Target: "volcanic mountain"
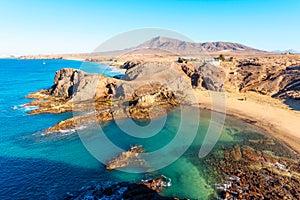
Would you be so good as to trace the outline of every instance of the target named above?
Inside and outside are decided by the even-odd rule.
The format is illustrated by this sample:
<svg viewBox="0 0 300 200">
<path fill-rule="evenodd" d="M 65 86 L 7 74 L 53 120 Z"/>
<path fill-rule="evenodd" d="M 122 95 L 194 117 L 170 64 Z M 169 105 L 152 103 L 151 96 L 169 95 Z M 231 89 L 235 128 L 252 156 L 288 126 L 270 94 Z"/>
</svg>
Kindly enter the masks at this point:
<svg viewBox="0 0 300 200">
<path fill-rule="evenodd" d="M 191 55 L 205 53 L 205 52 L 210 53 L 268 53 L 265 51 L 259 50 L 242 44 L 229 42 L 208 42 L 202 43 L 182 41 L 177 39 L 174 39 L 160 36 L 149 40 L 133 48 L 130 48 L 130 50 L 135 52 L 138 51 L 152 50 L 156 50 L 160 52 L 163 51 L 171 53 L 187 55 Z"/>
</svg>

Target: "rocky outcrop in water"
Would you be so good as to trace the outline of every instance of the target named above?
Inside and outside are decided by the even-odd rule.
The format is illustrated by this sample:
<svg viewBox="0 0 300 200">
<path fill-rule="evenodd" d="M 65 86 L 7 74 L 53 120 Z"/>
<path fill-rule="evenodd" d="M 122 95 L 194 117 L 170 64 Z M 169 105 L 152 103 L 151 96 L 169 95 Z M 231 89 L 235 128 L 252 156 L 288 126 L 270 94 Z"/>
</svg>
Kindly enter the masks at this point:
<svg viewBox="0 0 300 200">
<path fill-rule="evenodd" d="M 82 80 L 86 74 L 83 71 L 77 70 L 70 68 L 65 68 L 56 72 L 54 79 L 54 84 L 49 90 L 49 94 L 55 97 L 70 98 L 76 90 L 77 86 L 78 88 L 79 80 Z"/>
<path fill-rule="evenodd" d="M 51 88 L 38 91 L 26 97 L 36 99 L 26 105 L 38 106 L 38 108 L 29 112 L 30 114 L 53 113 L 60 113 L 72 111 L 82 114 L 61 122 L 46 130 L 46 132 L 51 132 L 69 129 L 73 129 L 77 126 L 83 125 L 91 122 L 94 123 L 129 117 L 135 119 L 148 119 L 157 117 L 166 114 L 176 107 L 180 103 L 185 103 L 190 104 L 197 103 L 190 100 L 189 96 L 192 89 L 188 79 L 181 75 L 181 70 L 171 67 L 167 65 L 151 63 L 142 63 L 128 64 L 125 66 L 130 65 L 127 70 L 123 80 L 106 77 L 98 74 L 88 74 L 79 70 L 67 68 L 59 70 L 55 73 L 54 83 Z"/>
<path fill-rule="evenodd" d="M 221 63 L 220 66 L 215 65 L 210 62 L 196 62 L 178 63 L 174 60 L 173 62 L 153 62 L 131 61 L 125 62 L 123 67 L 127 69 L 125 75 L 122 79 L 116 79 L 107 77 L 97 74 L 88 74 L 79 70 L 71 69 L 62 69 L 56 72 L 53 85 L 50 89 L 41 90 L 26 97 L 36 99 L 26 105 L 36 106 L 40 107 L 30 112 L 30 114 L 51 113 L 60 113 L 73 111 L 78 112 L 84 112 L 83 116 L 78 116 L 55 125 L 54 127 L 47 129 L 48 132 L 62 130 L 89 122 L 89 118 L 93 116 L 90 122 L 103 122 L 114 119 L 118 119 L 128 117 L 135 119 L 148 119 L 157 117 L 166 114 L 180 104 L 197 105 L 197 98 L 193 97 L 193 88 L 217 91 L 240 92 L 244 92 L 253 91 L 265 95 L 286 100 L 291 100 L 299 102 L 300 96 L 300 67 L 300 60 L 297 56 L 265 57 L 232 58 Z M 87 112 L 93 112 L 93 114 L 84 114 Z"/>
<path fill-rule="evenodd" d="M 142 146 L 133 146 L 130 150 L 123 152 L 118 156 L 109 161 L 106 166 L 106 169 L 111 170 L 128 166 L 145 166 L 145 161 L 141 158 L 140 154 L 144 152 L 144 150 Z"/>
<path fill-rule="evenodd" d="M 95 106 L 91 101 L 99 100 L 101 109 L 105 109 L 105 101 L 109 100 L 111 96 L 112 92 L 112 87 L 115 83 L 115 79 L 110 78 L 100 75 L 88 74 L 80 70 L 73 69 L 69 68 L 64 68 L 56 72 L 54 79 L 54 83 L 52 87 L 46 90 L 45 89 L 28 95 L 27 98 L 37 99 L 27 104 L 33 106 L 38 106 L 39 108 L 29 112 L 30 114 L 51 113 L 61 113 L 71 111 L 88 111 L 95 110 Z"/>
<path fill-rule="evenodd" d="M 221 199 L 296 199 L 300 199 L 300 166 L 299 161 L 284 157 L 278 157 L 268 151 L 264 151 L 256 150 L 246 145 L 241 147 L 235 144 L 233 148 L 225 148 L 221 151 L 210 156 L 206 161 L 214 167 L 214 170 L 224 175 L 220 178 L 220 182 L 215 185 L 218 194 Z"/>
<path fill-rule="evenodd" d="M 179 200 L 179 198 L 161 196 L 158 192 L 161 192 L 165 188 L 169 186 L 168 183 L 169 180 L 164 176 L 158 178 L 141 181 L 142 182 L 132 183 L 124 182 L 111 184 L 110 183 L 99 185 L 83 187 L 78 191 L 72 192 L 67 193 L 65 200 L 71 200 L 92 199 L 113 199 L 136 200 Z"/>
</svg>

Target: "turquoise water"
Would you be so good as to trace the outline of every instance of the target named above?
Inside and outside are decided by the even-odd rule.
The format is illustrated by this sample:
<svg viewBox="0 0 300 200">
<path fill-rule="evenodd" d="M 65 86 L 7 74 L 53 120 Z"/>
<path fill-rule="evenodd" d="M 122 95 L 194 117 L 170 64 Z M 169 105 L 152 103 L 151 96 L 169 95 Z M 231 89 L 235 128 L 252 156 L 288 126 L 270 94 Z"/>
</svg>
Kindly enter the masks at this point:
<svg viewBox="0 0 300 200">
<path fill-rule="evenodd" d="M 55 60 L 32 60 L 0 59 L 0 68 L 2 77 L 0 81 L 0 164 L 0 199 L 62 199 L 67 192 L 77 190 L 83 186 L 110 181 L 137 181 L 150 177 L 162 175 L 172 178 L 172 186 L 165 191 L 164 195 L 195 199 L 207 199 L 212 192 L 212 186 L 208 183 L 204 171 L 208 166 L 204 166 L 198 156 L 198 152 L 208 127 L 210 115 L 209 111 L 201 111 L 201 119 L 197 135 L 189 149 L 183 156 L 167 167 L 148 173 L 139 174 L 105 170 L 105 166 L 91 155 L 85 147 L 77 134 L 58 136 L 42 137 L 42 131 L 60 121 L 72 117 L 72 113 L 58 114 L 29 115 L 25 112 L 31 109 L 21 106 L 30 100 L 23 98 L 28 94 L 37 90 L 51 87 L 56 70 L 66 67 L 79 68 L 92 73 L 100 73 L 111 76 L 120 74 L 114 68 L 92 63 L 84 63 L 77 61 Z M 115 145 L 127 150 L 132 144 L 141 144 L 149 152 L 162 148 L 175 137 L 180 122 L 180 110 L 176 110 L 168 115 L 166 122 L 162 130 L 156 135 L 146 139 L 142 139 L 129 136 L 122 132 L 115 122 L 110 122 L 101 126 L 105 134 Z M 220 139 L 217 146 L 231 145 L 244 139 L 234 137 L 233 132 L 249 133 L 253 135 L 256 129 L 248 124 L 234 119 L 228 118 Z M 80 132 L 90 139 L 92 148 L 105 150 L 116 156 L 117 152 L 112 152 L 104 146 L 104 142 L 93 143 L 93 138 L 99 129 L 92 126 L 85 129 Z M 187 121 L 191 126 L 197 123 L 191 116 Z M 186 135 L 190 134 L 190 128 L 183 131 Z M 157 160 L 162 162 L 166 158 L 162 156 Z M 182 147 L 182 143 L 177 142 L 178 149 Z M 141 125 L 146 124 L 148 122 L 140 122 Z M 173 156 L 171 152 L 165 156 Z"/>
<path fill-rule="evenodd" d="M 91 182 L 92 181 L 101 181 L 104 170 L 99 170 L 102 166 L 94 159 L 88 153 L 76 137 L 61 139 L 43 139 L 38 135 L 40 131 L 60 121 L 73 116 L 70 113 L 57 115 L 47 114 L 33 116 L 26 114 L 27 108 L 21 106 L 31 100 L 23 98 L 28 94 L 44 88 L 48 88 L 53 84 L 53 80 L 56 70 L 66 67 L 77 68 L 83 69 L 88 72 L 101 73 L 112 76 L 120 74 L 112 68 L 92 63 L 84 63 L 77 61 L 55 60 L 29 60 L 7 59 L 0 59 L 0 73 L 2 77 L 0 80 L 0 171 L 0 199 L 55 199 L 64 195 L 66 191 L 71 191 Z"/>
</svg>

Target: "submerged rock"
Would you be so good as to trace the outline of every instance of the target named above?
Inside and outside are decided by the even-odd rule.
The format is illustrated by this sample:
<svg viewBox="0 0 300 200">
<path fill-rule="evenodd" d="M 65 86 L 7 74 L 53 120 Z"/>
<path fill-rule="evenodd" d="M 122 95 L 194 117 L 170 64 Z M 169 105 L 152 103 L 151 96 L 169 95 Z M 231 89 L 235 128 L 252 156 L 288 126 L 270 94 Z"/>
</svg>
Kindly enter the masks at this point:
<svg viewBox="0 0 300 200">
<path fill-rule="evenodd" d="M 143 147 L 141 146 L 133 146 L 132 148 L 127 151 L 123 152 L 118 156 L 115 158 L 114 158 L 107 163 L 106 168 L 107 170 L 111 170 L 119 168 L 121 168 L 129 166 L 145 166 L 145 161 L 141 158 L 140 153 L 143 153 L 144 151 Z"/>
<path fill-rule="evenodd" d="M 223 158 L 211 155 L 207 162 L 213 162 L 215 167 L 214 171 L 218 171 L 220 174 L 224 174 L 219 183 L 215 185 L 219 197 L 223 199 L 300 199 L 300 165 L 299 161 L 283 157 L 278 157 L 269 152 L 256 150 L 250 147 L 245 145 L 240 148 L 238 144 L 231 148 L 225 148 L 224 150 Z M 230 151 L 231 156 L 227 155 Z"/>
<path fill-rule="evenodd" d="M 120 199 L 129 200 L 146 200 L 144 199 L 151 200 L 179 200 L 179 198 L 162 196 L 158 193 L 164 188 L 168 187 L 167 181 L 168 181 L 166 177 L 162 177 L 158 178 L 150 179 L 149 180 L 133 183 L 126 182 L 101 184 L 100 185 L 83 187 L 79 191 L 73 192 L 68 192 L 64 200 L 70 200 L 93 199 L 101 199 L 105 200 L 109 199 L 114 200 Z"/>
<path fill-rule="evenodd" d="M 167 187 L 170 187 L 171 185 L 171 179 L 164 176 L 161 176 L 160 178 L 144 180 L 140 182 L 136 183 L 139 184 L 140 184 L 144 185 L 150 189 L 159 193 L 162 192 L 163 189 Z"/>
<path fill-rule="evenodd" d="M 242 157 L 241 149 L 240 149 L 239 145 L 234 145 L 234 147 L 231 151 L 231 155 L 232 157 L 235 161 L 239 161 Z"/>
</svg>

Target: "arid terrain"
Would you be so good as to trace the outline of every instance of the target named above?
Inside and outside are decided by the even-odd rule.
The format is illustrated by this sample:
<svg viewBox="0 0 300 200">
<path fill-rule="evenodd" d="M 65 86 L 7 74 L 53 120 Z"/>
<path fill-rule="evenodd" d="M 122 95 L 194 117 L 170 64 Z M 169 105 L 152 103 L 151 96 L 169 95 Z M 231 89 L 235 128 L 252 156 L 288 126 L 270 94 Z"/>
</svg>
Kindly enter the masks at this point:
<svg viewBox="0 0 300 200">
<path fill-rule="evenodd" d="M 118 102 L 123 101 L 139 103 L 145 101 L 144 106 L 153 100 L 155 93 L 157 102 L 162 102 L 160 95 L 162 91 L 168 91 L 168 87 L 178 91 L 184 88 L 195 93 L 199 98 L 199 105 L 209 109 L 209 91 L 225 93 L 226 97 L 227 114 L 255 121 L 258 125 L 262 121 L 264 129 L 272 128 L 287 132 L 288 136 L 283 136 L 293 141 L 299 138 L 297 131 L 297 126 L 300 92 L 299 94 L 300 76 L 300 55 L 258 54 L 225 54 L 225 61 L 202 61 L 208 58 L 219 58 L 218 54 L 214 53 L 209 57 L 190 57 L 182 63 L 178 61 L 178 55 L 169 54 L 165 55 L 149 54 L 138 54 L 134 52 L 113 57 L 99 56 L 92 60 L 116 66 L 127 72 L 123 80 L 104 77 L 100 75 L 89 75 L 77 70 L 67 69 L 57 72 L 54 84 L 51 88 L 28 96 L 32 98 L 51 100 L 51 104 L 34 100 L 30 105 L 40 105 L 39 109 L 32 111 L 32 114 L 47 112 L 59 113 L 81 108 L 74 106 L 71 100 L 80 94 L 73 88 L 83 76 L 76 90 L 80 90 L 84 82 L 98 81 L 97 89 L 92 88 L 98 92 L 95 97 L 100 104 L 96 109 L 103 110 L 113 107 L 106 101 Z M 140 119 L 150 117 L 134 111 L 135 104 L 131 104 L 131 111 L 127 111 L 130 117 Z M 101 114 L 101 120 L 112 119 L 112 114 Z M 294 141 L 292 147 L 299 152 L 299 143 Z M 168 103 L 163 106 L 175 105 L 180 102 L 170 102 L 167 96 Z M 120 108 L 116 106 L 114 112 L 124 116 L 121 111 L 115 111 Z M 55 126 L 54 130 L 62 128 L 63 122 L 59 127 Z M 179 75 L 183 81 L 177 84 Z M 139 80 L 148 81 L 147 86 Z M 185 100 L 179 98 L 179 92 L 176 97 L 181 101 Z M 72 128 L 68 124 L 65 128 Z M 78 75 L 77 79 L 71 78 Z M 153 84 L 153 79 L 157 84 Z"/>
<path fill-rule="evenodd" d="M 80 126 L 89 123 L 102 123 L 110 120 L 129 117 L 135 119 L 149 119 L 163 115 L 171 111 L 179 105 L 189 105 L 219 112 L 239 118 L 260 128 L 270 135 L 291 148 L 297 158 L 300 152 L 300 111 L 300 55 L 294 54 L 272 54 L 241 45 L 230 43 L 206 43 L 205 45 L 189 43 L 181 43 L 176 40 L 167 41 L 168 45 L 164 45 L 165 39 L 157 41 L 156 39 L 132 49 L 120 52 L 73 55 L 36 56 L 22 57 L 24 59 L 48 59 L 52 58 L 75 59 L 104 63 L 115 66 L 120 70 L 125 71 L 125 75 L 121 77 L 111 78 L 96 74 L 88 74 L 82 71 L 68 68 L 57 71 L 51 88 L 38 91 L 26 97 L 35 99 L 27 105 L 40 107 L 30 112 L 30 114 L 75 112 L 80 114 L 58 123 L 44 131 L 48 134 L 68 129 L 75 129 Z M 249 150 L 247 146 L 243 146 L 241 152 L 240 147 L 234 147 L 238 153 L 233 153 L 233 157 L 239 154 L 234 170 L 240 169 L 241 163 L 252 165 L 254 161 L 269 158 L 261 155 L 263 151 Z M 272 172 L 281 161 L 290 162 L 283 158 L 279 161 L 272 155 L 270 162 L 262 161 L 260 166 L 254 166 L 261 171 L 266 164 L 273 177 L 281 176 L 283 172 Z M 246 198 L 268 196 L 270 191 L 267 187 L 262 193 L 251 192 L 240 195 Z M 295 175 L 295 179 L 290 183 L 294 186 L 299 180 L 299 170 L 295 161 L 291 165 L 291 169 Z M 226 167 L 223 162 L 217 168 L 232 176 L 237 171 L 223 171 Z M 296 187 L 297 192 L 286 195 L 287 199 L 297 197 L 300 187 Z M 223 197 L 234 197 L 235 193 L 223 193 Z M 200 47 L 211 50 L 196 54 Z M 252 169 L 244 169 L 246 174 L 256 173 Z M 226 155 L 224 162 L 233 162 Z M 276 200 L 286 196 L 280 194 L 276 196 Z M 170 52 L 169 48 L 176 49 L 176 53 Z M 260 179 L 262 175 L 258 173 L 254 176 Z M 180 50 L 181 46 L 189 47 Z M 115 166 L 123 166 L 118 162 Z M 121 162 L 129 163 L 126 159 Z M 284 182 L 289 182 L 287 177 Z M 192 52 L 193 55 L 185 55 Z M 236 185 L 231 188 L 235 190 Z M 268 163 L 272 163 L 271 168 Z"/>
</svg>

